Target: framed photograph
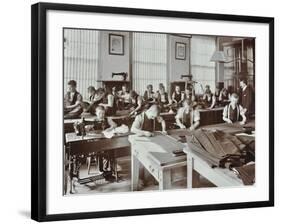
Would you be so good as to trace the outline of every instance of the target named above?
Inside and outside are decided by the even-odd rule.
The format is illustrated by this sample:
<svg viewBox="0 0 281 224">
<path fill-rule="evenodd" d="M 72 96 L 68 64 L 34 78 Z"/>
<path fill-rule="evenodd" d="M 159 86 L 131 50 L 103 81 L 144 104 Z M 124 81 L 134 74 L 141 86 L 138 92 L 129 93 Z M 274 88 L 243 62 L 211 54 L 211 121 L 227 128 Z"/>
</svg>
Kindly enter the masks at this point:
<svg viewBox="0 0 281 224">
<path fill-rule="evenodd" d="M 176 42 L 175 47 L 175 58 L 181 60 L 186 60 L 186 43 L 184 43 Z"/>
<path fill-rule="evenodd" d="M 109 54 L 116 55 L 124 55 L 124 36 L 120 35 L 113 34 L 109 34 Z"/>
<path fill-rule="evenodd" d="M 141 9 L 47 3 L 39 3 L 32 6 L 32 181 L 31 215 L 33 220 L 46 221 L 140 215 L 274 206 L 274 18 Z M 124 56 L 114 58 L 111 54 Z"/>
</svg>

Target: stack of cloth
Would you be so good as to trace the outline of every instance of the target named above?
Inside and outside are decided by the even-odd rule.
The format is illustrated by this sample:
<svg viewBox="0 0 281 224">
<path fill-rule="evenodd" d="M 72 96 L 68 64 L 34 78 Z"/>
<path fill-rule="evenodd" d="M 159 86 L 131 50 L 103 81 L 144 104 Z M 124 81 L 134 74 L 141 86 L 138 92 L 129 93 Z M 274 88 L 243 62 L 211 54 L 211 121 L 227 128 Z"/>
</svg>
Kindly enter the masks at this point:
<svg viewBox="0 0 281 224">
<path fill-rule="evenodd" d="M 245 144 L 234 135 L 228 134 L 218 130 L 209 130 L 199 129 L 194 131 L 190 142 L 189 147 L 194 151 L 198 153 L 213 167 L 223 167 L 238 166 L 242 165 L 245 161 L 244 160 L 246 144 Z"/>
<path fill-rule="evenodd" d="M 244 136 L 238 136 L 221 131 L 213 129 L 214 130 L 198 129 L 192 133 L 192 137 L 188 137 L 187 143 L 190 149 L 195 153 L 201 156 L 212 168 L 219 167 L 224 168 L 228 168 L 236 173 L 238 177 L 242 179 L 242 180 L 245 185 L 249 185 L 254 183 L 255 176 L 254 153 L 254 138 L 247 138 Z M 246 165 L 249 163 L 250 161 L 250 165 Z"/>
</svg>

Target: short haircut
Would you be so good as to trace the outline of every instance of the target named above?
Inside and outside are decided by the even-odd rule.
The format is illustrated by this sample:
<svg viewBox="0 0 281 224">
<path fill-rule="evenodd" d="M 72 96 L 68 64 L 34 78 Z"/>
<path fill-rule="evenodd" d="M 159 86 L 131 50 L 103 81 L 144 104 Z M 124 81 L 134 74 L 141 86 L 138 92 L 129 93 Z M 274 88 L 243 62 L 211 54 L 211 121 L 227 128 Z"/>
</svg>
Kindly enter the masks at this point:
<svg viewBox="0 0 281 224">
<path fill-rule="evenodd" d="M 210 85 L 206 85 L 205 88 L 210 88 Z"/>
<path fill-rule="evenodd" d="M 186 103 L 187 105 L 191 105 L 192 103 L 191 99 L 187 99 L 189 98 L 185 99 L 184 99 L 183 103 Z"/>
<path fill-rule="evenodd" d="M 92 91 L 90 92 L 95 91 L 95 87 L 93 86 L 89 86 L 88 89 L 88 91 Z"/>
<path fill-rule="evenodd" d="M 232 93 L 231 96 L 232 97 L 236 99 L 239 99 L 239 97 L 237 93 Z"/>
<path fill-rule="evenodd" d="M 100 110 L 105 111 L 105 108 L 104 107 L 99 105 L 99 106 L 96 107 L 95 111 L 96 111 Z"/>
<path fill-rule="evenodd" d="M 240 81 L 241 82 L 245 83 L 247 86 L 247 79 L 245 78 L 241 78 Z"/>
<path fill-rule="evenodd" d="M 68 85 L 70 85 L 74 87 L 78 86 L 77 85 L 76 81 L 74 80 L 70 80 L 69 82 L 68 80 Z"/>
<path fill-rule="evenodd" d="M 151 87 L 152 88 L 154 87 L 152 86 L 154 85 L 151 84 L 147 85 L 147 88 Z"/>
<path fill-rule="evenodd" d="M 150 110 L 156 110 L 158 115 L 160 114 L 161 109 L 158 105 L 154 104 L 150 106 L 149 109 Z"/>
<path fill-rule="evenodd" d="M 130 96 L 132 97 L 136 97 L 138 94 L 133 90 L 130 91 Z"/>
</svg>

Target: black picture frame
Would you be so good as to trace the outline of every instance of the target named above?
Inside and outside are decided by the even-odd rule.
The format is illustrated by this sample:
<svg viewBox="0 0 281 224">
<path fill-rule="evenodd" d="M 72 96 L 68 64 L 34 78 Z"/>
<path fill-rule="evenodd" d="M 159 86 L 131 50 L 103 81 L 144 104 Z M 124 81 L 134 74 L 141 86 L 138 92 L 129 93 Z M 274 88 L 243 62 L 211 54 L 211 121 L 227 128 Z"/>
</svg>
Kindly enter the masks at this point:
<svg viewBox="0 0 281 224">
<path fill-rule="evenodd" d="M 32 138 L 31 141 L 32 152 L 31 157 L 31 178 L 31 218 L 38 221 L 48 221 L 107 217 L 126 216 L 185 212 L 245 208 L 263 207 L 274 206 L 274 18 L 266 17 L 231 15 L 174 11 L 111 7 L 67 4 L 45 3 L 38 3 L 31 6 L 31 24 L 32 28 L 31 33 L 31 87 L 31 98 L 31 125 L 32 129 L 31 134 Z M 46 146 L 47 142 L 46 133 L 47 126 L 46 75 L 46 62 L 47 10 L 65 11 L 105 13 L 131 15 L 177 18 L 199 19 L 220 21 L 241 22 L 251 22 L 269 25 L 269 108 L 269 161 L 269 200 L 264 201 L 233 203 L 187 206 L 165 207 L 139 209 L 121 210 L 77 213 L 57 214 L 48 215 L 46 211 L 47 205 L 46 195 L 47 191 L 46 186 Z"/>
<path fill-rule="evenodd" d="M 109 34 L 109 54 L 112 55 L 124 55 L 124 35 L 116 34 Z M 114 45 L 119 45 L 121 46 L 116 46 L 116 48 L 112 45 L 116 44 Z M 116 41 L 114 43 L 114 37 Z"/>
<path fill-rule="evenodd" d="M 186 60 L 186 43 L 180 42 L 176 42 L 175 45 L 175 59 L 180 60 Z"/>
</svg>

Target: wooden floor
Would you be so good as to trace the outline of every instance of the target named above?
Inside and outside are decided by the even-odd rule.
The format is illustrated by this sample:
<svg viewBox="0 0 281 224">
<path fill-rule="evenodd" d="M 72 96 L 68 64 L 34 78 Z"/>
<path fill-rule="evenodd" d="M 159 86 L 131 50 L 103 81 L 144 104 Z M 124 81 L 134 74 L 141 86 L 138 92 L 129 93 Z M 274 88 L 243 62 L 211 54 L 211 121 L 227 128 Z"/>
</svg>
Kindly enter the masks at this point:
<svg viewBox="0 0 281 224">
<path fill-rule="evenodd" d="M 127 156 L 128 157 L 124 157 L 118 158 L 118 168 L 120 179 L 118 182 L 112 182 L 101 180 L 95 182 L 91 182 L 86 184 L 78 184 L 80 183 L 75 184 L 75 188 L 76 194 L 86 194 L 103 193 L 126 192 L 131 191 L 131 157 Z M 151 175 L 146 176 L 146 180 L 144 184 L 140 189 L 142 191 L 147 191 L 158 190 L 158 184 Z M 96 174 L 97 170 L 95 166 L 91 166 L 90 175 L 88 175 L 87 168 L 85 164 L 80 168 L 80 178 L 85 178 Z M 172 189 L 185 189 L 187 186 L 185 178 L 184 180 L 176 181 L 172 185 Z M 206 180 L 206 179 L 200 176 L 200 187 L 214 187 L 214 185 Z M 67 195 L 70 195 L 68 191 Z"/>
</svg>

